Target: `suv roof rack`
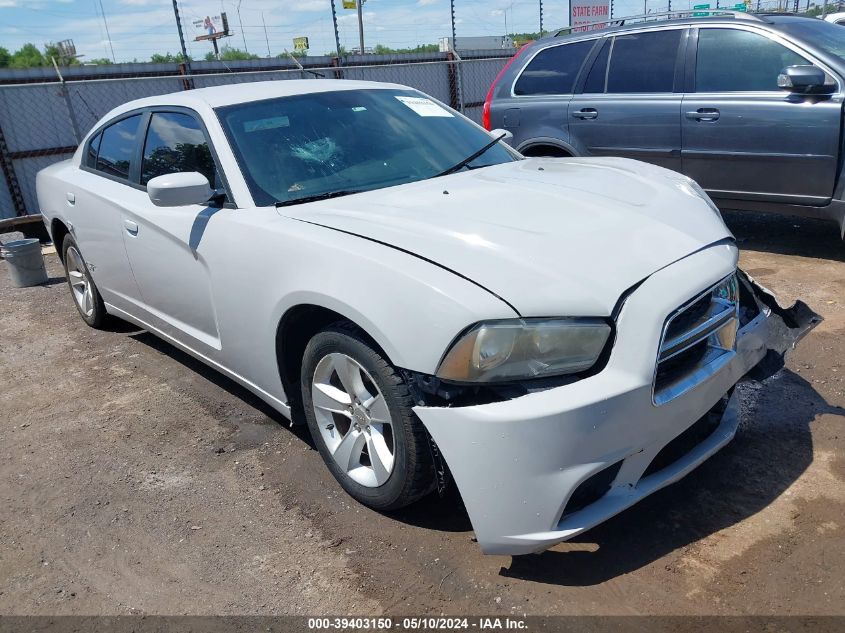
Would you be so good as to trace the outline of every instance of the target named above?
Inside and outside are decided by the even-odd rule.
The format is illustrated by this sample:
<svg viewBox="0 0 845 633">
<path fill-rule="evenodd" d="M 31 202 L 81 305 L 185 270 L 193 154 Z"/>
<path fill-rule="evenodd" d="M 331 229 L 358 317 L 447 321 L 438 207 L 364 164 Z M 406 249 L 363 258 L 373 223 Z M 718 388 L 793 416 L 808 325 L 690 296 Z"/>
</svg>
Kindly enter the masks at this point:
<svg viewBox="0 0 845 633">
<path fill-rule="evenodd" d="M 632 21 L 641 21 L 645 22 L 687 18 L 694 17 L 713 17 L 728 16 L 738 20 L 744 20 L 764 22 L 762 18 L 752 13 L 726 9 L 688 9 L 677 11 L 670 11 L 626 16 L 595 23 L 591 26 L 599 24 L 604 28 L 623 26 Z M 554 37 L 565 35 L 575 32 L 582 32 L 572 30 L 576 27 L 566 27 L 555 31 Z"/>
</svg>

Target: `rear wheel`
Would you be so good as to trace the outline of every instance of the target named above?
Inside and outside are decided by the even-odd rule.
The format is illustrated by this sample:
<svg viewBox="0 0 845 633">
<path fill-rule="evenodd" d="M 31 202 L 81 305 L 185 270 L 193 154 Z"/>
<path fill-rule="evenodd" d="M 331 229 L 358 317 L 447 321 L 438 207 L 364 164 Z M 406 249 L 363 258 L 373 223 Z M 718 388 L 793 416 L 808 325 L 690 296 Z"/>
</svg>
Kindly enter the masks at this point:
<svg viewBox="0 0 845 633">
<path fill-rule="evenodd" d="M 356 328 L 346 324 L 334 324 L 315 335 L 306 347 L 301 372 L 302 395 L 308 427 L 315 443 L 328 468 L 344 489 L 358 501 L 375 509 L 388 510 L 406 506 L 433 490 L 435 482 L 434 472 L 428 441 L 421 423 L 411 409 L 413 401 L 401 376 L 384 357 Z"/>
<path fill-rule="evenodd" d="M 103 301 L 92 279 L 89 271 L 75 241 L 71 236 L 67 235 L 64 239 L 62 245 L 63 259 L 66 276 L 74 302 L 83 320 L 91 327 L 100 328 L 103 324 L 107 315 Z"/>
</svg>

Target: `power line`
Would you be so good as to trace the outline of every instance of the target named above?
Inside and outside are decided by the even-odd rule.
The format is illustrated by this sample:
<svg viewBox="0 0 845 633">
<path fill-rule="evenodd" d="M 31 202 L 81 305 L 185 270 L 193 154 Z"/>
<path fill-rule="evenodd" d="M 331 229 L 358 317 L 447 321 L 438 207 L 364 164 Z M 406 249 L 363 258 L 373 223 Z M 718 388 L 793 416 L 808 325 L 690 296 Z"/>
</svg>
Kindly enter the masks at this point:
<svg viewBox="0 0 845 633">
<path fill-rule="evenodd" d="M 102 0 L 99 0 L 99 5 L 105 29 L 105 31 L 111 53 L 113 63 L 116 63 L 116 59 L 109 31 L 108 26 L 102 3 Z"/>
</svg>

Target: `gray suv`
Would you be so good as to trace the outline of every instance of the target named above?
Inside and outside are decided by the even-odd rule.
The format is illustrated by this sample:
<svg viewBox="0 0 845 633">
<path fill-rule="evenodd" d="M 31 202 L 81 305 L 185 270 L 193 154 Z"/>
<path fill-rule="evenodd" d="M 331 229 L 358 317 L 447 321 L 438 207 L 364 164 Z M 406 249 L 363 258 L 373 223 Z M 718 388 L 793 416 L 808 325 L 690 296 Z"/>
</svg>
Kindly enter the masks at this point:
<svg viewBox="0 0 845 633">
<path fill-rule="evenodd" d="M 502 128 L 514 134 L 511 144 L 526 156 L 622 156 L 650 162 L 684 173 L 698 182 L 721 208 L 771 211 L 836 220 L 845 238 L 845 214 L 843 164 L 843 89 L 845 85 L 845 28 L 816 18 L 726 12 L 717 15 L 622 24 L 596 31 L 552 36 L 523 47 L 493 82 L 484 105 L 483 123 L 489 129 Z"/>
</svg>

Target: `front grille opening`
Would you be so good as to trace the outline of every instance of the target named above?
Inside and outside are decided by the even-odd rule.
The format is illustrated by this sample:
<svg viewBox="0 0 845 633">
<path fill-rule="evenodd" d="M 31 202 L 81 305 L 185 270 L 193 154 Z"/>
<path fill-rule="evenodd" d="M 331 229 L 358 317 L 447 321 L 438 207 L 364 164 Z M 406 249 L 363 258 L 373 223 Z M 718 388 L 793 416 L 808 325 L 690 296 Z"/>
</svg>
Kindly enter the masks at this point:
<svg viewBox="0 0 845 633">
<path fill-rule="evenodd" d="M 703 416 L 687 429 L 667 444 L 655 457 L 644 472 L 643 478 L 666 468 L 685 456 L 714 433 L 720 424 L 730 396 L 730 391 Z"/>
<path fill-rule="evenodd" d="M 738 322 L 739 293 L 737 275 L 733 274 L 681 307 L 667 319 L 659 348 L 653 388 L 653 403 L 659 406 L 686 393 L 722 367 L 730 357 L 721 358 L 733 353 Z"/>
<path fill-rule="evenodd" d="M 670 340 L 690 330 L 700 321 L 704 318 L 710 308 L 712 299 L 710 294 L 706 294 L 692 304 L 674 318 L 666 329 L 665 340 Z"/>
<path fill-rule="evenodd" d="M 703 339 L 698 343 L 659 364 L 655 379 L 655 391 L 659 392 L 678 380 L 680 376 L 685 376 L 691 373 L 697 366 L 701 364 L 707 354 L 709 347 L 707 339 Z"/>
<path fill-rule="evenodd" d="M 563 517 L 570 515 L 597 501 L 608 492 L 620 469 L 622 464 L 622 460 L 619 461 L 591 476 L 581 483 L 575 490 L 570 497 L 564 509 Z"/>
</svg>

